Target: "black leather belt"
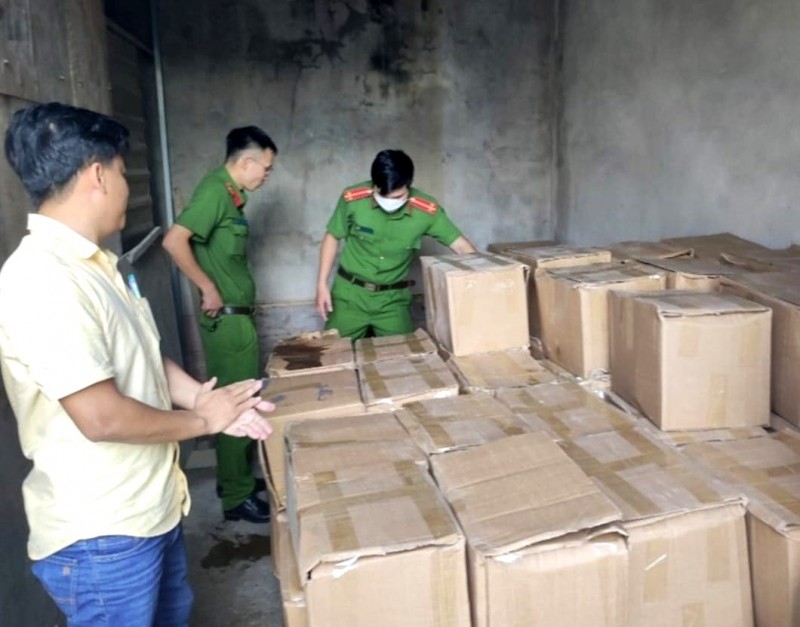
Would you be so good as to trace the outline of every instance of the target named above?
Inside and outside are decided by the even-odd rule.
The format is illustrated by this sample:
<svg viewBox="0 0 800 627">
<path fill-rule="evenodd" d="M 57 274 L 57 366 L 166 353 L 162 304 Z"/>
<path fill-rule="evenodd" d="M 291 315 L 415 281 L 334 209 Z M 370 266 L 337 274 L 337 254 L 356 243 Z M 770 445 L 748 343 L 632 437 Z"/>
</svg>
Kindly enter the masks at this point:
<svg viewBox="0 0 800 627">
<path fill-rule="evenodd" d="M 223 306 L 219 311 L 220 314 L 225 315 L 245 315 L 250 316 L 254 315 L 255 311 L 255 306 Z"/>
<path fill-rule="evenodd" d="M 376 284 L 359 279 L 342 268 L 339 267 L 337 272 L 340 277 L 353 284 L 372 292 L 377 292 L 400 289 L 406 288 L 414 285 L 416 281 L 408 280 L 386 285 Z"/>
</svg>

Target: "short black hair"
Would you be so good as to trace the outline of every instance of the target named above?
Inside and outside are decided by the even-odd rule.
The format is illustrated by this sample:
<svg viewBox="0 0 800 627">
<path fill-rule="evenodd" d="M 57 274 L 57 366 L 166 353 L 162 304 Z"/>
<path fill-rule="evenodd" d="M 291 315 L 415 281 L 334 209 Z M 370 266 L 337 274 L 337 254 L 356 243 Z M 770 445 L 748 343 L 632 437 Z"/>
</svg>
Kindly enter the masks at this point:
<svg viewBox="0 0 800 627">
<path fill-rule="evenodd" d="M 226 162 L 232 161 L 244 150 L 255 148 L 262 150 L 271 150 L 276 156 L 278 153 L 278 148 L 266 132 L 256 126 L 248 126 L 232 129 L 228 134 L 226 140 Z"/>
<path fill-rule="evenodd" d="M 387 149 L 380 152 L 376 155 L 371 167 L 371 180 L 381 195 L 386 195 L 391 192 L 406 186 L 410 187 L 413 180 L 414 172 L 413 162 L 407 154 L 400 150 Z"/>
<path fill-rule="evenodd" d="M 109 164 L 116 156 L 124 157 L 127 152 L 129 132 L 126 127 L 109 117 L 93 111 L 55 102 L 30 106 L 14 112 L 5 135 L 5 152 L 7 160 L 21 181 L 36 208 L 65 189 L 82 169 L 94 162 Z"/>
</svg>

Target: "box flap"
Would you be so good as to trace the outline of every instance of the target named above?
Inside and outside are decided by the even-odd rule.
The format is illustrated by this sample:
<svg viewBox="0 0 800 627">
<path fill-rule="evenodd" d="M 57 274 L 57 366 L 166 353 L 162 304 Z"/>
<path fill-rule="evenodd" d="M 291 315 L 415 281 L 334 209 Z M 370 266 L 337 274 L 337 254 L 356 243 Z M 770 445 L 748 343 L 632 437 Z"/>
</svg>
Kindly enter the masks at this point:
<svg viewBox="0 0 800 627">
<path fill-rule="evenodd" d="M 352 567 L 359 558 L 412 550 L 419 547 L 450 545 L 461 541 L 462 536 L 455 521 L 428 473 L 413 461 L 360 466 L 298 477 L 295 482 L 296 509 L 298 536 L 298 564 L 302 579 L 306 581 L 316 565 L 322 563 L 341 563 L 344 568 Z"/>
<path fill-rule="evenodd" d="M 711 259 L 683 258 L 665 258 L 639 257 L 638 260 L 645 264 L 650 265 L 673 272 L 680 273 L 686 275 L 714 277 L 737 273 L 741 271 L 739 268 Z"/>
<path fill-rule="evenodd" d="M 270 379 L 261 393 L 263 398 L 275 404 L 277 408 L 268 415 L 271 421 L 293 418 L 299 415 L 305 416 L 331 413 L 334 409 L 341 415 L 349 411 L 353 415 L 364 413 L 365 409 L 360 397 L 356 372 L 352 370 L 341 370 L 327 373 L 315 373 Z"/>
<path fill-rule="evenodd" d="M 564 244 L 550 246 L 520 246 L 507 249 L 504 254 L 527 264 L 532 268 L 543 267 L 550 265 L 559 265 L 559 262 L 567 259 L 574 260 L 584 259 L 586 264 L 608 262 L 612 261 L 610 251 L 598 248 L 582 247 Z"/>
<path fill-rule="evenodd" d="M 510 409 L 493 398 L 486 396 L 466 396 L 462 395 L 443 399 L 428 400 L 409 403 L 396 413 L 398 419 L 407 430 L 414 442 L 428 454 L 436 454 L 477 445 L 530 431 L 527 427 L 513 415 Z"/>
<path fill-rule="evenodd" d="M 387 462 L 414 461 L 427 469 L 427 457 L 419 447 L 408 437 L 404 440 L 366 441 L 348 442 L 315 447 L 297 448 L 290 453 L 291 472 L 292 480 L 299 476 L 311 474 L 311 475 L 343 468 L 370 465 Z"/>
<path fill-rule="evenodd" d="M 800 526 L 800 438 L 783 431 L 761 438 L 686 445 L 682 450 L 688 456 L 701 462 L 722 478 L 729 481 L 749 498 L 748 511 L 781 533 L 796 531 Z"/>
<path fill-rule="evenodd" d="M 629 299 L 639 302 L 649 304 L 657 310 L 662 317 L 680 317 L 751 313 L 762 313 L 770 311 L 766 306 L 729 294 L 669 290 L 667 291 L 638 293 L 634 292 L 615 294 L 619 299 Z"/>
<path fill-rule="evenodd" d="M 275 347 L 268 361 L 267 372 L 270 377 L 291 376 L 301 374 L 315 373 L 354 367 L 354 355 L 351 341 L 347 338 L 342 338 L 337 330 L 329 330 L 306 333 L 280 341 Z"/>
<path fill-rule="evenodd" d="M 770 250 L 763 246 L 730 233 L 717 233 L 706 235 L 682 237 L 661 239 L 661 241 L 668 244 L 692 248 L 696 257 L 701 258 L 718 258 L 721 253 L 738 253 L 764 251 Z"/>
<path fill-rule="evenodd" d="M 398 405 L 424 398 L 438 398 L 458 395 L 458 384 L 443 360 L 437 355 L 425 355 L 402 359 L 394 359 L 364 364 L 359 370 L 359 378 L 363 399 L 367 406 Z"/>
<path fill-rule="evenodd" d="M 723 278 L 723 284 L 739 285 L 745 288 L 800 306 L 800 272 L 792 271 L 783 271 L 779 272 L 768 272 L 742 273 L 732 277 Z"/>
<path fill-rule="evenodd" d="M 432 468 L 438 483 L 455 512 L 471 546 L 485 555 L 499 555 L 524 548 L 538 542 L 564 536 L 570 533 L 590 529 L 619 519 L 620 511 L 559 448 L 547 434 L 541 432 L 510 437 L 476 447 L 431 458 Z"/>
<path fill-rule="evenodd" d="M 291 423 L 287 428 L 285 433 L 286 445 L 289 451 L 300 448 L 309 448 L 354 442 L 394 441 L 408 439 L 408 434 L 392 412 L 329 419 L 322 421 L 302 421 Z"/>
<path fill-rule="evenodd" d="M 494 242 L 487 245 L 487 250 L 489 253 L 504 254 L 506 250 L 514 248 L 521 248 L 551 246 L 556 245 L 555 240 L 534 240 L 532 241 L 495 242 Z"/>
<path fill-rule="evenodd" d="M 676 450 L 657 441 L 642 430 L 631 429 L 590 435 L 560 443 L 566 452 L 601 488 L 612 501 L 622 510 L 624 522 L 663 517 L 687 511 L 702 509 L 741 500 L 740 492 L 692 464 Z"/>
<path fill-rule="evenodd" d="M 575 383 L 566 382 L 555 384 L 518 389 L 498 390 L 496 399 L 507 406 L 533 430 L 545 430 L 556 440 L 573 438 L 592 433 L 632 428 L 637 423 L 634 419 L 621 412 Z"/>
<path fill-rule="evenodd" d="M 437 347 L 426 331 L 420 328 L 413 333 L 408 334 L 359 339 L 355 343 L 356 361 L 359 365 L 389 359 L 403 358 L 437 353 Z"/>
<path fill-rule="evenodd" d="M 606 286 L 611 284 L 627 282 L 633 279 L 640 279 L 644 277 L 662 278 L 665 274 L 656 268 L 639 264 L 607 263 L 573 267 L 542 270 L 536 272 L 547 272 L 556 278 L 573 282 L 582 287 Z"/>
<path fill-rule="evenodd" d="M 657 241 L 626 241 L 609 245 L 607 248 L 611 251 L 612 255 L 615 260 L 630 260 L 642 258 L 652 258 L 665 259 L 683 257 L 689 257 L 694 253 L 690 247 L 673 245 Z"/>
<path fill-rule="evenodd" d="M 452 254 L 437 256 L 428 256 L 420 257 L 423 265 L 434 270 L 457 275 L 470 274 L 476 272 L 489 272 L 506 271 L 511 268 L 520 267 L 527 271 L 528 267 L 520 262 L 504 256 L 484 253 L 473 253 L 464 255 Z"/>
<path fill-rule="evenodd" d="M 530 355 L 529 351 L 522 349 L 477 354 L 450 358 L 447 363 L 453 371 L 463 390 L 471 392 L 490 392 L 499 388 L 516 388 L 554 382 L 557 380 L 556 376 Z"/>
</svg>

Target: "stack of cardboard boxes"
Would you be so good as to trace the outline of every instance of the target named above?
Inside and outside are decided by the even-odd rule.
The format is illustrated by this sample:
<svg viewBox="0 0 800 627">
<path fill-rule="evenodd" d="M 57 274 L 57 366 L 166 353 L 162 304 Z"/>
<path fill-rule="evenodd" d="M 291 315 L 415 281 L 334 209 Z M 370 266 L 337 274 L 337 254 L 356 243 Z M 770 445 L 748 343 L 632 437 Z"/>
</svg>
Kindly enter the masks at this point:
<svg viewBox="0 0 800 627">
<path fill-rule="evenodd" d="M 800 531 L 800 396 L 795 357 L 800 356 L 800 293 L 792 282 L 800 273 L 793 250 L 781 254 L 727 234 L 711 237 L 623 243 L 603 250 L 557 246 L 551 242 L 495 244 L 490 254 L 422 258 L 428 332 L 350 342 L 330 333 L 296 337 L 279 345 L 269 362 L 270 383 L 263 394 L 279 407 L 272 416 L 275 432 L 261 452 L 274 510 L 273 554 L 281 584 L 287 626 L 380 625 L 535 627 L 715 625 L 789 627 L 800 624 Z M 778 433 L 769 429 L 770 409 L 785 418 Z M 590 393 L 599 375 L 609 381 L 603 394 Z M 540 339 L 546 360 L 533 359 L 530 350 Z"/>
</svg>

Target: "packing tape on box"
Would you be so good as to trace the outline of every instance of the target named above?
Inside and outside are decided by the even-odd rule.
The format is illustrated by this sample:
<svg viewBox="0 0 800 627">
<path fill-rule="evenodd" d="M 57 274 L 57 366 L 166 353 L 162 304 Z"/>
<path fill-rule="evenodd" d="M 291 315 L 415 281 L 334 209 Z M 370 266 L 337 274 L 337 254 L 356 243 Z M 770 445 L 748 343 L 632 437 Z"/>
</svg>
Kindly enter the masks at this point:
<svg viewBox="0 0 800 627">
<path fill-rule="evenodd" d="M 730 526 L 726 524 L 719 524 L 706 530 L 707 562 L 707 581 L 710 583 L 717 583 L 731 580 L 731 573 L 730 562 L 731 562 L 730 549 L 731 545 L 735 545 L 735 538 L 732 538 L 730 532 Z"/>
<path fill-rule="evenodd" d="M 729 378 L 727 374 L 721 373 L 709 374 L 709 389 L 708 410 L 705 419 L 705 423 L 708 428 L 724 428 L 725 426 L 729 402 Z"/>
<path fill-rule="evenodd" d="M 696 602 L 692 603 L 682 604 L 681 609 L 682 627 L 715 627 L 715 626 L 707 624 L 705 613 L 705 605 L 701 602 Z"/>
<path fill-rule="evenodd" d="M 347 496 L 343 493 L 337 473 L 333 470 L 314 474 L 313 479 L 320 501 L 310 506 L 298 508 L 297 517 L 321 515 L 325 522 L 328 536 L 328 545 L 333 553 L 345 552 L 359 548 L 359 537 L 349 509 L 396 499 L 408 499 L 414 506 L 425 524 L 431 540 L 450 535 L 454 532 L 455 527 L 436 497 L 437 493 L 433 487 L 425 481 L 419 465 L 411 461 L 399 461 L 391 464 L 395 469 L 401 484 L 397 487 L 370 493 Z M 433 502 L 436 506 L 430 507 Z"/>
<path fill-rule="evenodd" d="M 643 599 L 645 603 L 662 603 L 668 599 L 669 591 L 669 541 L 662 537 L 654 537 L 647 540 L 644 547 L 645 557 L 645 566 L 643 576 Z"/>
<path fill-rule="evenodd" d="M 496 381 L 500 377 L 510 378 L 524 373 L 525 381 L 512 385 L 516 387 L 521 387 L 554 381 L 555 376 L 542 366 L 535 370 L 530 367 L 531 363 L 522 365 L 507 352 L 497 352 L 492 354 L 481 363 L 481 358 L 459 357 L 453 358 L 453 362 L 466 381 L 469 388 L 492 390 L 506 385 L 508 381 Z M 538 366 L 537 361 L 532 364 Z"/>
<path fill-rule="evenodd" d="M 669 475 L 693 496 L 700 504 L 717 503 L 723 500 L 711 486 L 691 469 L 687 472 L 680 460 L 671 464 L 670 457 L 678 455 L 664 450 L 634 430 L 613 432 L 628 442 L 641 454 L 612 462 L 601 462 L 584 449 L 569 441 L 562 444 L 568 455 L 578 462 L 584 472 L 604 484 L 633 509 L 639 517 L 664 514 L 663 509 L 641 490 L 622 477 L 620 473 L 626 470 L 643 466 L 655 466 L 663 470 L 672 469 L 678 472 L 673 472 Z"/>
<path fill-rule="evenodd" d="M 503 258 L 495 255 L 484 253 L 473 253 L 473 257 L 481 258 L 490 262 L 497 266 L 519 266 L 524 265 L 519 262 Z M 475 268 L 466 263 L 453 259 L 447 258 L 449 259 L 437 258 L 437 263 L 445 264 L 457 269 L 472 272 L 480 271 L 480 269 Z"/>
<path fill-rule="evenodd" d="M 578 409 L 587 408 L 597 414 L 598 418 L 603 418 L 605 423 L 613 430 L 620 430 L 631 427 L 631 423 L 611 408 L 598 409 L 597 404 L 603 402 L 596 399 L 590 393 L 581 391 L 581 394 L 571 394 L 571 400 L 576 401 L 566 406 L 562 405 L 553 406 L 535 397 L 531 390 L 523 388 L 512 392 L 523 405 L 525 410 L 531 410 L 547 423 L 560 438 L 567 439 L 574 437 L 574 429 L 565 419 L 564 414 Z M 516 406 L 508 405 L 514 411 L 519 411 Z"/>
<path fill-rule="evenodd" d="M 358 341 L 358 350 L 360 350 L 363 356 L 363 362 L 367 363 L 376 361 L 378 357 L 378 350 L 383 350 L 392 347 L 401 347 L 406 346 L 410 355 L 420 355 L 434 352 L 425 348 L 421 339 L 414 334 L 408 334 L 403 336 L 396 341 L 382 341 L 379 346 L 376 343 L 376 338 L 364 338 Z M 380 338 L 384 340 L 388 338 Z"/>
<path fill-rule="evenodd" d="M 697 455 L 698 448 L 692 448 L 693 456 L 702 459 L 706 465 L 713 469 L 720 469 L 727 475 L 760 493 L 776 505 L 792 515 L 795 519 L 794 524 L 800 523 L 800 503 L 795 494 L 774 483 L 770 473 L 776 469 L 757 469 L 743 464 L 736 458 L 723 451 L 719 446 L 704 444 L 699 447 L 703 454 Z"/>
<path fill-rule="evenodd" d="M 395 380 L 400 380 L 409 378 L 409 374 L 405 373 L 390 375 L 381 375 L 375 362 L 370 364 L 364 364 L 361 369 L 364 381 L 371 392 L 374 401 L 390 399 L 392 394 L 389 388 L 388 382 Z M 421 378 L 431 391 L 448 387 L 448 386 L 439 376 L 433 368 L 427 363 L 423 361 L 417 362 L 408 360 L 415 371 L 415 374 Z"/>
<path fill-rule="evenodd" d="M 458 413 L 433 416 L 422 403 L 415 402 L 403 406 L 415 418 L 424 431 L 429 435 L 436 449 L 448 449 L 459 444 L 448 432 L 445 425 L 450 422 L 463 422 L 463 413 Z M 495 415 L 475 416 L 471 419 L 491 420 L 507 437 L 525 434 L 526 430 L 520 425 L 511 424 L 509 418 Z"/>
</svg>

